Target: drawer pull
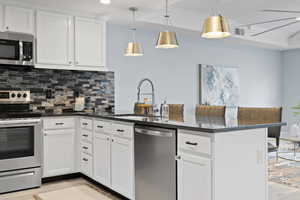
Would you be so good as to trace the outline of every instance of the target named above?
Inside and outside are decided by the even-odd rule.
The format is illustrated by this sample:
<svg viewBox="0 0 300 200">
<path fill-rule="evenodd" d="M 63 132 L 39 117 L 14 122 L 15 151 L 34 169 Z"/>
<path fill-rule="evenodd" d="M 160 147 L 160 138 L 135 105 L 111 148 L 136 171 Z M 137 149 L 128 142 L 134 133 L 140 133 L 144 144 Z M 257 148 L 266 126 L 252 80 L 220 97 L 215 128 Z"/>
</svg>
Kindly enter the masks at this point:
<svg viewBox="0 0 300 200">
<path fill-rule="evenodd" d="M 117 132 L 123 132 L 125 131 L 121 129 L 117 129 Z"/>
<path fill-rule="evenodd" d="M 97 128 L 103 128 L 103 126 L 98 125 Z"/>
<path fill-rule="evenodd" d="M 81 147 L 86 150 L 89 148 L 85 146 Z"/>
<path fill-rule="evenodd" d="M 56 123 L 56 125 L 64 125 L 64 123 Z"/>
<path fill-rule="evenodd" d="M 89 124 L 87 123 L 82 123 L 82 125 L 87 126 Z"/>
<path fill-rule="evenodd" d="M 195 143 L 187 141 L 188 142 L 184 142 L 188 145 L 197 146 L 199 144 L 195 142 Z"/>
<path fill-rule="evenodd" d="M 178 160 L 176 161 L 181 160 L 181 156 L 175 156 L 175 160 Z"/>
<path fill-rule="evenodd" d="M 88 135 L 86 134 L 81 135 L 84 137 L 88 137 Z"/>
<path fill-rule="evenodd" d="M 82 158 L 84 159 L 82 160 L 87 162 L 89 160 L 85 158 Z"/>
</svg>

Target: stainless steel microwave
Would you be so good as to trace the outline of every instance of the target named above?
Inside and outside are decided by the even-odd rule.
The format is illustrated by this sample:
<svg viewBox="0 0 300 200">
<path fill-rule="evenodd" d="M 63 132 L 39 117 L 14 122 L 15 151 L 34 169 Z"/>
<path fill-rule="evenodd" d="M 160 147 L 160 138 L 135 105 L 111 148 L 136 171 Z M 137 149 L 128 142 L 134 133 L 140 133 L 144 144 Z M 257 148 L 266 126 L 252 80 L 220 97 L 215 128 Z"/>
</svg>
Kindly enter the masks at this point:
<svg viewBox="0 0 300 200">
<path fill-rule="evenodd" d="M 29 34 L 16 33 L 10 32 L 0 32 L 0 65 L 7 65 L 28 66 L 34 66 L 34 36 Z"/>
</svg>

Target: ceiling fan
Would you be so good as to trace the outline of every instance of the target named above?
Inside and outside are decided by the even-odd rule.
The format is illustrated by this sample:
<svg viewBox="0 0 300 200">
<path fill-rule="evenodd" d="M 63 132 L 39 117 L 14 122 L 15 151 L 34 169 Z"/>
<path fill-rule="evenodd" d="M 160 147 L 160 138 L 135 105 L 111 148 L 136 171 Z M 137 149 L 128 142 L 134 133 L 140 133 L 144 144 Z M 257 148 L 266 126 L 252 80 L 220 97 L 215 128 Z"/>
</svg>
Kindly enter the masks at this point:
<svg viewBox="0 0 300 200">
<path fill-rule="evenodd" d="M 300 18 L 299 16 L 297 17 L 290 17 L 277 19 L 265 21 L 253 23 L 241 25 L 240 27 L 250 27 L 256 25 L 271 23 L 275 22 L 286 21 L 291 21 L 287 23 L 282 25 L 273 27 L 264 31 L 250 35 L 254 37 L 260 35 L 276 30 L 292 25 L 300 22 Z M 281 13 L 287 13 L 296 14 L 300 14 L 300 11 L 281 10 L 280 10 L 267 9 L 263 10 L 262 11 L 262 12 L 266 12 Z M 296 31 L 298 32 L 289 37 L 291 37 L 299 32 L 300 31 Z"/>
</svg>

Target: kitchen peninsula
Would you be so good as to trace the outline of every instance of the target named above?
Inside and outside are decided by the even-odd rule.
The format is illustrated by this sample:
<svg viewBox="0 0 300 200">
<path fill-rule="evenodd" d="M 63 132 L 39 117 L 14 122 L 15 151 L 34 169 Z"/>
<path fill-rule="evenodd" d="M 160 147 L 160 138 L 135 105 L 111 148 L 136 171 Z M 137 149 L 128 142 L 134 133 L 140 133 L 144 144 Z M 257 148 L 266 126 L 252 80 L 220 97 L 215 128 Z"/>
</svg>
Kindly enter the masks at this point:
<svg viewBox="0 0 300 200">
<path fill-rule="evenodd" d="M 80 172 L 86 176 L 130 199 L 140 199 L 141 194 L 145 195 L 145 199 L 152 197 L 154 192 L 161 197 L 165 195 L 178 197 L 178 200 L 196 199 L 207 200 L 241 200 L 268 200 L 267 148 L 267 128 L 287 125 L 283 123 L 257 123 L 214 117 L 196 117 L 192 115 L 186 115 L 182 118 L 169 120 L 158 117 L 150 117 L 134 115 L 108 115 L 81 113 L 67 113 L 59 115 L 45 114 L 43 118 L 44 145 L 45 158 L 44 163 L 44 178 L 48 177 Z M 60 148 L 68 148 L 65 142 L 60 142 L 59 138 L 55 139 L 55 134 L 51 135 L 53 131 L 70 131 L 68 140 L 74 140 L 74 146 L 68 147 L 75 150 L 72 157 L 76 163 L 69 163 L 64 159 L 64 155 L 57 154 Z M 159 151 L 166 148 L 159 146 L 160 142 L 152 143 L 155 138 L 149 137 L 159 133 L 164 136 L 170 133 L 174 133 L 174 143 L 164 143 L 173 153 Z M 154 156 L 148 152 L 150 147 L 150 152 L 156 152 L 155 159 L 168 160 L 169 170 L 163 171 L 163 167 L 151 172 L 151 176 L 145 177 L 146 171 L 159 166 L 153 163 Z M 173 179 L 169 177 L 174 177 L 175 182 L 166 186 L 163 191 L 156 187 L 161 182 Z M 149 135 L 145 144 L 139 139 L 140 135 Z M 144 178 L 142 183 L 138 177 L 141 171 Z M 149 128 L 143 130 L 139 127 Z M 142 159 L 140 152 L 144 153 Z M 147 186 L 147 190 L 142 189 Z"/>
</svg>

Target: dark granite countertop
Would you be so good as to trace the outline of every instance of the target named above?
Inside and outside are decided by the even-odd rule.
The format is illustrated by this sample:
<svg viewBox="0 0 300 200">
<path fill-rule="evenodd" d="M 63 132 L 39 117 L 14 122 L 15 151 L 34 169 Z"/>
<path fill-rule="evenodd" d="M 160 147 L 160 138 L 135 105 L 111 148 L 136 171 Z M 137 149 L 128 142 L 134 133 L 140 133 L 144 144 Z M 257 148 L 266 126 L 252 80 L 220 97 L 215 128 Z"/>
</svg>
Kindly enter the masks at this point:
<svg viewBox="0 0 300 200">
<path fill-rule="evenodd" d="M 226 118 L 222 117 L 213 117 L 205 116 L 197 117 L 193 114 L 186 114 L 182 117 L 175 117 L 168 119 L 164 119 L 160 117 L 154 117 L 138 116 L 131 114 L 111 114 L 91 113 L 76 112 L 72 113 L 52 114 L 53 113 L 46 114 L 42 114 L 43 117 L 66 116 L 78 116 L 93 117 L 103 119 L 120 121 L 125 122 L 129 122 L 144 125 L 156 126 L 166 128 L 183 129 L 211 133 L 217 133 L 242 130 L 264 128 L 284 126 L 288 124 L 282 122 L 274 123 L 251 121 L 243 121 L 235 118 L 229 117 Z"/>
</svg>

